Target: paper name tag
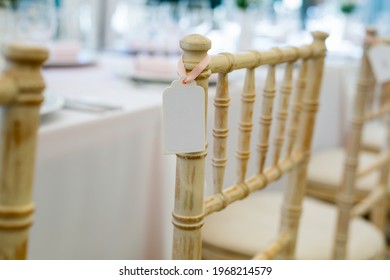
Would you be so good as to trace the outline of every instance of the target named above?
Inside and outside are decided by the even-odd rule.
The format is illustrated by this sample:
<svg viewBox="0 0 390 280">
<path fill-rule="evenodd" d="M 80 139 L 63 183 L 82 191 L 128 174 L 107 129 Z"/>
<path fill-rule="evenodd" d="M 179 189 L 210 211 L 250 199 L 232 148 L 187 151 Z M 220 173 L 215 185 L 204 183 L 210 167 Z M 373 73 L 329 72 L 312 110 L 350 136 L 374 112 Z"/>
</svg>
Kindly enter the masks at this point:
<svg viewBox="0 0 390 280">
<path fill-rule="evenodd" d="M 205 150 L 205 93 L 202 87 L 198 86 L 195 81 L 185 84 L 182 83 L 182 79 L 173 82 L 171 86 L 166 89 L 163 94 L 163 122 L 164 144 L 166 154 L 198 152 Z"/>
<path fill-rule="evenodd" d="M 368 54 L 370 61 L 376 80 L 380 83 L 387 82 L 385 81 L 390 81 L 390 46 L 382 44 L 381 44 L 374 46 L 370 49 Z"/>
</svg>

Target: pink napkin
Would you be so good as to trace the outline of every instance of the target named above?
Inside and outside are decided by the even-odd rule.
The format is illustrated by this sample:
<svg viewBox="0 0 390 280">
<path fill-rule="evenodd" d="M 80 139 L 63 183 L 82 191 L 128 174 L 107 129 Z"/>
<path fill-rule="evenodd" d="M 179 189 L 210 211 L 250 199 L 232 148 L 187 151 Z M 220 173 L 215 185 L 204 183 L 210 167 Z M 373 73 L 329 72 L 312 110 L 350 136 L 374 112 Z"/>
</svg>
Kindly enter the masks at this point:
<svg viewBox="0 0 390 280">
<path fill-rule="evenodd" d="M 172 56 L 146 55 L 139 55 L 135 57 L 134 64 L 134 70 L 139 73 L 158 74 L 166 76 L 170 75 L 174 77 L 177 76 L 177 63 L 180 57 Z"/>
<path fill-rule="evenodd" d="M 78 56 L 81 49 L 80 43 L 76 41 L 60 41 L 56 42 L 53 42 L 49 47 L 49 52 L 50 54 L 49 58 L 48 63 L 66 63 L 77 62 L 78 60 Z"/>
</svg>

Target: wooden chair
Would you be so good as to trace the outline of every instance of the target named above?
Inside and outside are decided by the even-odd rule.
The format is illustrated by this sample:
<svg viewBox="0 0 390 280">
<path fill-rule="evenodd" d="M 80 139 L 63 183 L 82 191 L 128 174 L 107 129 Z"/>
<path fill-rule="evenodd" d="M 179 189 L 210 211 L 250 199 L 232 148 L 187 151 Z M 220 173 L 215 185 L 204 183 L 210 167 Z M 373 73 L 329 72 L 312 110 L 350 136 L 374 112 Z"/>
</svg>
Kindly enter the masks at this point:
<svg viewBox="0 0 390 280">
<path fill-rule="evenodd" d="M 0 77 L 0 102 L 2 106 L 1 124 L 0 169 L 0 259 L 25 259 L 27 254 L 28 230 L 33 222 L 34 205 L 32 201 L 32 188 L 38 127 L 40 116 L 39 112 L 43 97 L 44 82 L 40 73 L 40 67 L 48 56 L 47 50 L 38 47 L 14 44 L 9 44 L 2 49 L 7 61 L 6 67 Z"/>
<path fill-rule="evenodd" d="M 368 28 L 366 32 L 366 37 L 370 39 L 365 42 L 357 84 L 357 92 L 355 98 L 353 113 L 351 117 L 351 123 L 347 137 L 346 148 L 338 148 L 322 151 L 314 155 L 308 169 L 308 178 L 307 193 L 314 197 L 334 203 L 336 202 L 340 184 L 345 176 L 346 166 L 343 172 L 343 165 L 345 161 L 345 157 L 356 157 L 358 168 L 357 178 L 353 183 L 357 185 L 353 192 L 354 202 L 360 201 L 370 193 L 379 182 L 383 183 L 385 179 L 380 179 L 383 173 L 388 172 L 381 167 L 387 162 L 388 136 L 387 114 L 386 109 L 388 105 L 390 93 L 390 83 L 388 82 L 381 85 L 376 85 L 375 78 L 368 59 L 368 52 L 374 42 L 379 40 L 376 36 L 376 30 Z M 358 146 L 351 151 L 351 142 Z M 355 124 L 357 120 L 362 120 L 362 123 Z M 376 115 L 376 111 L 384 113 Z M 375 93 L 378 89 L 380 94 Z"/>
<path fill-rule="evenodd" d="M 364 126 L 362 138 L 361 142 L 361 146 L 363 150 L 375 153 L 380 153 L 386 147 L 387 141 L 386 137 L 387 133 L 386 123 L 380 120 L 373 123 L 369 123 L 368 125 Z M 377 37 L 376 30 L 377 29 L 369 28 L 367 30 L 367 34 L 371 39 L 370 43 L 379 43 L 383 44 L 390 45 L 390 38 Z M 377 90 L 381 90 L 381 96 L 387 96 L 386 92 L 390 92 L 390 81 L 388 81 L 376 86 Z M 372 101 L 373 101 L 373 98 L 368 98 Z M 373 94 L 375 90 L 374 88 Z"/>
<path fill-rule="evenodd" d="M 346 148 L 337 148 L 323 151 L 313 155 L 312 160 L 309 165 L 307 179 L 307 193 L 314 197 L 340 205 L 338 226 L 337 230 L 338 256 L 345 256 L 346 244 L 348 240 L 349 220 L 354 217 L 370 214 L 373 222 L 382 232 L 386 230 L 386 213 L 389 201 L 390 143 L 390 92 L 388 83 L 381 85 L 379 94 L 375 94 L 375 80 L 368 56 L 368 52 L 376 35 L 375 30 L 367 29 L 367 37 L 371 39 L 365 42 L 363 55 L 361 61 L 353 112 L 347 138 Z M 373 121 L 380 126 L 381 144 L 372 145 L 373 141 L 368 138 L 378 135 L 364 135 L 363 131 L 373 131 L 365 129 Z"/>
<path fill-rule="evenodd" d="M 306 174 L 320 90 L 324 59 L 326 50 L 324 44 L 327 34 L 320 32 L 313 32 L 314 40 L 312 44 L 298 48 L 286 48 L 260 52 L 253 51 L 241 54 L 223 54 L 212 56 L 209 66 L 197 79 L 197 83 L 203 87 L 207 94 L 208 86 L 207 79 L 211 73 L 218 73 L 217 89 L 214 101 L 215 117 L 212 166 L 214 175 L 214 194 L 204 199 L 204 179 L 206 148 L 204 152 L 177 155 L 177 167 L 175 205 L 173 215 L 174 232 L 173 243 L 173 259 L 269 259 L 273 258 L 290 259 L 325 259 L 335 257 L 340 258 L 339 241 L 333 255 L 332 252 L 337 213 L 337 208 L 313 199 L 305 199 L 302 219 L 300 219 L 306 180 Z M 242 104 L 239 128 L 239 142 L 237 150 L 237 183 L 225 189 L 224 182 L 226 164 L 229 104 L 228 73 L 243 68 L 247 69 L 241 97 Z M 384 253 L 384 239 L 380 231 L 363 219 L 356 219 L 351 226 L 350 257 L 359 259 L 374 258 L 382 258 Z M 258 145 L 259 153 L 257 171 L 253 176 L 247 176 L 252 126 L 253 106 L 256 97 L 255 90 L 255 69 L 265 65 L 268 69 L 261 102 L 260 131 Z M 204 37 L 190 36 L 182 39 L 183 59 L 188 72 L 205 56 L 211 42 Z M 278 106 L 274 109 L 276 65 L 286 64 L 285 73 L 281 86 Z M 258 190 L 264 189 L 281 178 L 285 178 L 287 182 L 284 194 Z M 291 107 L 289 101 L 293 84 L 293 70 L 295 64 L 299 65 L 299 72 L 294 87 L 295 91 Z M 271 130 L 275 133 L 273 137 L 273 154 L 267 157 Z M 361 247 L 368 243 L 368 252 L 361 253 Z M 272 120 L 275 112 L 277 117 L 274 129 L 272 129 Z M 289 107 L 293 111 L 288 118 Z"/>
<path fill-rule="evenodd" d="M 255 195 L 250 194 L 266 187 L 283 176 L 288 175 L 288 185 L 284 200 L 279 234 L 275 234 L 275 240 L 268 246 L 261 246 L 263 241 L 261 237 L 256 238 L 256 242 L 251 244 L 251 248 L 262 252 L 254 252 L 255 258 L 271 258 L 277 256 L 288 259 L 294 258 L 296 241 L 305 183 L 306 166 L 308 161 L 317 108 L 325 54 L 325 41 L 327 34 L 320 32 L 313 32 L 314 40 L 312 44 L 298 48 L 292 47 L 261 52 L 253 51 L 240 54 L 223 53 L 212 57 L 209 65 L 195 81 L 208 93 L 208 78 L 213 73 L 218 73 L 217 91 L 214 101 L 215 109 L 215 116 L 213 152 L 214 194 L 204 200 L 204 179 L 206 150 L 198 153 L 177 154 L 176 192 L 173 216 L 174 231 L 173 244 L 173 259 L 202 259 L 202 243 L 208 245 L 213 238 L 218 240 L 238 233 L 225 231 L 226 226 L 230 224 L 231 212 L 237 201 L 245 198 L 245 202 Z M 247 69 L 241 98 L 242 103 L 239 127 L 239 144 L 237 150 L 237 183 L 228 188 L 224 188 L 224 175 L 226 163 L 228 128 L 229 94 L 228 73 L 240 69 Z M 248 160 L 250 156 L 249 148 L 250 144 L 255 96 L 255 70 L 261 66 L 267 67 L 268 71 L 263 94 L 260 122 L 260 133 L 258 143 L 259 155 L 258 172 L 252 176 L 247 176 Z M 191 35 L 181 40 L 180 45 L 183 50 L 183 60 L 187 71 L 192 70 L 207 53 L 212 44 L 207 38 L 197 35 Z M 276 67 L 281 64 L 286 64 L 285 76 L 281 89 L 281 97 L 277 113 L 276 132 L 274 139 L 274 152 L 271 159 L 271 165 L 266 168 L 267 153 L 269 146 L 274 105 Z M 293 104 L 294 109 L 287 128 L 287 121 L 292 82 L 293 70 L 295 64 L 301 64 Z M 243 235 L 232 238 L 234 244 L 239 243 L 247 237 Z M 218 232 L 214 234 L 207 228 L 208 224 L 216 226 Z M 251 208 L 249 215 L 258 217 L 262 214 Z M 249 233 L 252 229 L 252 224 L 245 224 L 244 232 Z M 202 242 L 202 228 L 206 217 L 206 223 Z M 289 131 L 288 141 L 284 142 L 284 134 Z M 288 149 L 286 155 L 281 157 L 284 148 Z M 237 224 L 233 227 L 239 228 L 244 225 Z M 217 248 L 226 251 L 230 248 Z M 241 255 L 239 251 L 234 257 Z"/>
</svg>

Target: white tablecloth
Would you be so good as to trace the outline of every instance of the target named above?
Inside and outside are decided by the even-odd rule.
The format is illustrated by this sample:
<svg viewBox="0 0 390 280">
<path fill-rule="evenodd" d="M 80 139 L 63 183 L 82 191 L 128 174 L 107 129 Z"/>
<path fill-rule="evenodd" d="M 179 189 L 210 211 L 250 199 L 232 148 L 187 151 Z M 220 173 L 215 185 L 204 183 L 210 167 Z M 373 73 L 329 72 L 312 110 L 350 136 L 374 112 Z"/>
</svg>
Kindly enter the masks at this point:
<svg viewBox="0 0 390 280">
<path fill-rule="evenodd" d="M 162 85 L 137 86 L 128 81 L 113 74 L 117 68 L 125 66 L 129 61 L 124 58 L 117 59 L 102 59 L 97 66 L 68 69 L 51 69 L 43 70 L 50 94 L 59 94 L 70 97 L 93 96 L 110 103 L 123 105 L 123 110 L 98 114 L 67 110 L 62 110 L 43 117 L 39 137 L 34 197 L 37 207 L 35 222 L 31 232 L 29 258 L 38 259 L 154 259 L 169 257 L 167 247 L 171 236 L 164 235 L 163 227 L 170 223 L 169 211 L 172 204 L 173 183 L 164 183 L 173 172 L 167 172 L 163 169 L 172 162 L 172 158 L 163 156 L 161 150 L 161 101 Z M 163 188 L 168 185 L 172 185 L 168 190 Z"/>
<path fill-rule="evenodd" d="M 162 155 L 161 142 L 161 94 L 166 85 L 158 84 L 136 84 L 114 74 L 118 69 L 131 63 L 130 58 L 106 56 L 96 66 L 64 69 L 44 69 L 44 75 L 48 85 L 48 92 L 71 97 L 84 96 L 94 96 L 113 104 L 123 104 L 124 110 L 96 114 L 74 111 L 64 109 L 43 117 L 39 135 L 39 139 L 34 197 L 37 207 L 35 223 L 32 228 L 29 246 L 29 258 L 36 259 L 153 259 L 170 258 L 172 233 L 171 214 L 173 207 L 174 179 L 175 172 L 174 157 Z M 327 129 L 315 130 L 314 146 L 316 150 L 341 144 L 345 127 L 345 105 L 343 77 L 352 64 L 329 62 L 326 67 L 320 111 L 317 124 Z M 233 182 L 235 178 L 234 147 L 227 173 L 227 182 Z M 238 105 L 232 105 L 233 114 L 231 118 L 238 118 L 239 114 Z M 237 142 L 236 132 L 231 132 L 232 146 Z M 207 184 L 211 185 L 211 173 L 208 165 Z M 232 104 L 239 99 L 239 93 L 232 94 Z M 237 123 L 232 122 L 231 131 L 237 131 Z M 210 112 L 208 121 L 211 125 L 213 117 Z M 214 95 L 211 88 L 210 99 Z M 209 148 L 213 139 L 209 138 Z M 257 125 L 256 115 L 253 124 Z M 238 87 L 231 87 L 238 91 Z"/>
</svg>

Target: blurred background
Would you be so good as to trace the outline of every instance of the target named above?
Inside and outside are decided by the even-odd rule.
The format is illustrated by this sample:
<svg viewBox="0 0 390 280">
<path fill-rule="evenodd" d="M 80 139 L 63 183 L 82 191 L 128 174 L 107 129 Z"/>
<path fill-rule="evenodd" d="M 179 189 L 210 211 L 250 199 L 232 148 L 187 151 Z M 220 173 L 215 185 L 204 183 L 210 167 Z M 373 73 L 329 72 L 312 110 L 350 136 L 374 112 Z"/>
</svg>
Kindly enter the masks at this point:
<svg viewBox="0 0 390 280">
<path fill-rule="evenodd" d="M 365 25 L 376 26 L 380 34 L 385 35 L 390 33 L 390 2 L 383 0 L 79 0 L 0 0 L 0 33 L 2 38 L 9 36 L 66 43 L 66 49 L 110 50 L 130 53 L 147 52 L 171 54 L 178 52 L 177 40 L 186 34 L 197 33 L 211 37 L 220 46 L 213 46 L 216 51 L 223 45 L 226 52 L 226 45 L 232 50 L 238 49 L 266 47 L 273 44 L 287 44 L 301 41 L 308 36 L 303 32 L 318 29 L 329 32 L 331 36 L 328 42 L 330 48 L 335 50 L 345 47 L 345 43 L 360 44 Z M 233 43 L 241 37 L 245 39 L 245 43 Z M 32 11 L 32 5 L 41 7 Z"/>
<path fill-rule="evenodd" d="M 226 42 L 235 42 L 240 36 L 245 38 L 247 42 L 229 46 L 232 49 L 236 48 L 267 47 L 271 44 L 293 43 L 301 41 L 305 36 L 304 31 L 319 29 L 329 32 L 331 36 L 328 42 L 332 49 L 342 48 L 344 41 L 359 44 L 363 35 L 364 26 L 369 25 L 377 26 L 381 34 L 387 34 L 390 18 L 390 2 L 382 0 L 232 0 L 209 1 L 205 0 L 157 1 L 109 1 L 106 10 L 106 31 L 100 45 L 109 48 L 136 52 L 140 45 L 146 44 L 153 50 L 153 44 L 165 47 L 161 51 L 171 52 L 176 45 L 169 42 L 176 41 L 175 37 L 194 32 L 218 38 L 216 41 L 226 48 Z"/>
<path fill-rule="evenodd" d="M 251 48 L 266 48 L 273 44 L 288 44 L 302 41 L 308 35 L 302 31 L 322 30 L 330 33 L 331 37 L 328 41 L 329 47 L 335 50 L 345 47 L 345 43 L 360 44 L 365 26 L 369 25 L 377 27 L 381 35 L 389 34 L 390 18 L 390 2 L 383 0 L 231 0 L 136 0 L 101 1 L 72 1 L 80 5 L 90 6 L 91 12 L 91 43 L 95 43 L 97 48 L 123 51 L 132 53 L 146 50 L 152 52 L 173 53 L 179 50 L 175 42 L 186 34 L 197 33 L 208 36 L 219 45 L 212 48 L 217 52 L 223 45 L 225 52 L 227 45 L 231 50 Z M 245 38 L 245 42 L 232 43 L 241 38 Z"/>
</svg>

